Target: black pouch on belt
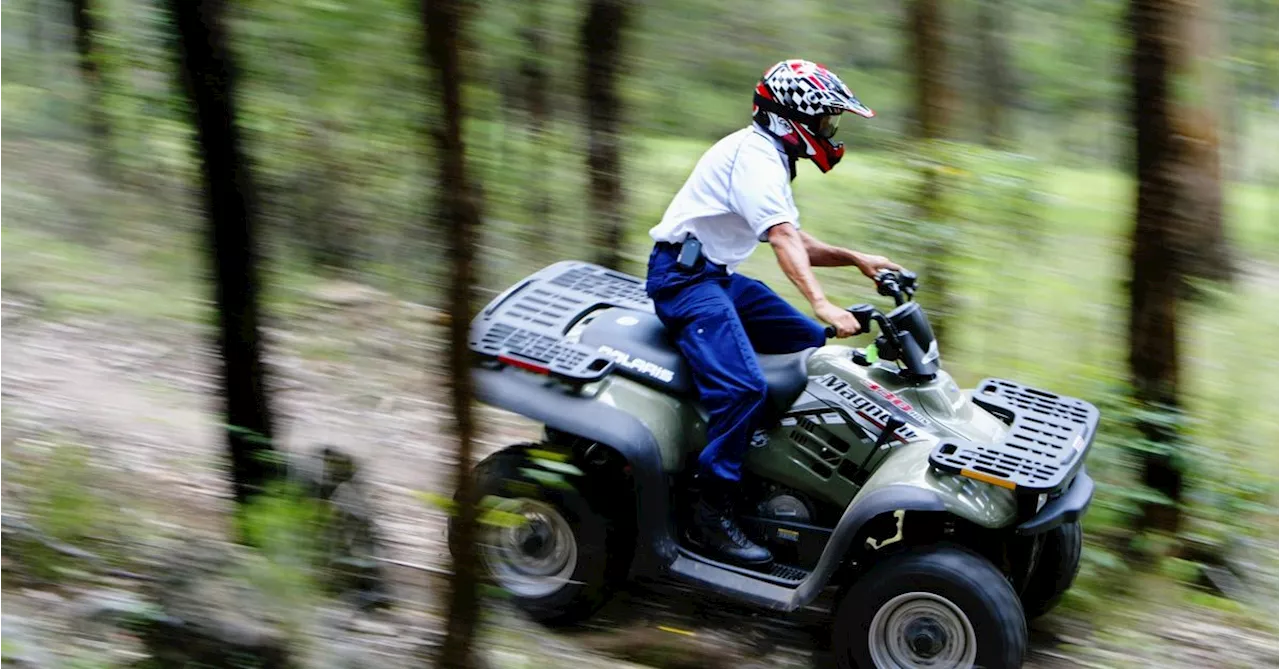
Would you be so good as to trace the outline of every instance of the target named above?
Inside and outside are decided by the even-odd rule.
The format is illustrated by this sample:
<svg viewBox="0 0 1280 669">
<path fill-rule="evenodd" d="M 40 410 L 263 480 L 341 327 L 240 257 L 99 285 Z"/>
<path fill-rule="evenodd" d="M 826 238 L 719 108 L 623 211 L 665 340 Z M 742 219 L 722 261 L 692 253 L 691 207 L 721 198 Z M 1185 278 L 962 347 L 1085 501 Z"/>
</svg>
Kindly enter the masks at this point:
<svg viewBox="0 0 1280 669">
<path fill-rule="evenodd" d="M 696 269 L 701 266 L 703 260 L 701 252 L 701 245 L 700 241 L 690 235 L 682 242 L 677 260 L 677 264 L 682 270 L 691 271 Z"/>
</svg>

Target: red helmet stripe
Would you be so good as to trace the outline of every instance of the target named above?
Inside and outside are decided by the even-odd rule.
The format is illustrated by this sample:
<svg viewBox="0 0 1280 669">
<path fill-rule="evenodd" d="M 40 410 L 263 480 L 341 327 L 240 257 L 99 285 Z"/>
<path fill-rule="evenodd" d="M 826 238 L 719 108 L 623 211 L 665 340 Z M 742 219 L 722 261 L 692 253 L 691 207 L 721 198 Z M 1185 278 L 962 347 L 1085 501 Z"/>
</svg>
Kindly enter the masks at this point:
<svg viewBox="0 0 1280 669">
<path fill-rule="evenodd" d="M 820 140 L 815 137 L 800 123 L 791 122 L 790 124 L 797 132 L 803 142 L 807 145 L 810 152 L 808 156 L 819 168 L 824 173 L 830 171 L 834 165 L 832 158 L 839 160 L 843 155 L 843 145 L 832 145 L 829 140 Z M 829 153 L 822 145 L 822 141 L 832 148 Z"/>
</svg>

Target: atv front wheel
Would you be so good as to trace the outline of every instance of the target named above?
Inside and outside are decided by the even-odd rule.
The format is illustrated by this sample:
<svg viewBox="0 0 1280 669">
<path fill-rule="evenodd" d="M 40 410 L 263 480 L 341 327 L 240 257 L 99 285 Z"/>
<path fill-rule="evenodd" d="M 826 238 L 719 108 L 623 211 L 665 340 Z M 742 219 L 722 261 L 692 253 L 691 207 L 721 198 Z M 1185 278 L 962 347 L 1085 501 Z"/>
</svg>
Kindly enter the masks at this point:
<svg viewBox="0 0 1280 669">
<path fill-rule="evenodd" d="M 1078 521 L 1061 525 L 1046 533 L 1043 545 L 1032 574 L 1022 592 L 1021 599 L 1027 619 L 1032 620 L 1046 614 L 1054 608 L 1072 584 L 1079 570 L 1082 546 L 1082 528 Z"/>
<path fill-rule="evenodd" d="M 833 648 L 839 668 L 869 667 L 888 669 L 920 667 L 985 667 L 993 669 L 1021 667 L 1026 643 L 1026 624 L 1018 597 L 1005 577 L 985 558 L 962 548 L 948 546 L 914 549 L 886 559 L 855 581 L 838 604 L 833 631 Z"/>
<path fill-rule="evenodd" d="M 620 507 L 601 487 L 590 480 L 574 461 L 571 451 L 547 444 L 520 444 L 498 451 L 479 463 L 475 470 L 478 499 L 490 498 L 485 510 L 491 519 L 478 530 L 478 551 L 489 577 L 511 596 L 512 601 L 534 619 L 549 624 L 570 623 L 589 616 L 603 604 L 626 572 L 628 555 L 616 555 L 608 548 L 619 540 L 612 535 L 622 524 L 607 516 L 608 510 Z"/>
</svg>

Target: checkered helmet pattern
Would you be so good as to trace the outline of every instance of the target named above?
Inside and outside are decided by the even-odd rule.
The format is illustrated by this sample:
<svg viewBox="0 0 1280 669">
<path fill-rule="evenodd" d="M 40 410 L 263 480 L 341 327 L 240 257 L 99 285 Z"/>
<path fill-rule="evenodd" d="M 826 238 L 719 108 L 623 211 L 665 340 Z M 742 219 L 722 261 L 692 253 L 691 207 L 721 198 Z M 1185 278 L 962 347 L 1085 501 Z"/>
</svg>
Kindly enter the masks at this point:
<svg viewBox="0 0 1280 669">
<path fill-rule="evenodd" d="M 767 90 L 768 97 L 787 107 L 808 115 L 838 114 L 847 111 L 871 118 L 875 114 L 860 102 L 840 79 L 823 66 L 810 61 L 794 59 L 778 63 L 765 73 L 759 86 Z"/>
<path fill-rule="evenodd" d="M 782 140 L 793 156 L 809 158 L 825 173 L 843 156 L 843 145 L 817 135 L 815 124 L 820 117 L 850 112 L 866 118 L 874 117 L 874 112 L 859 101 L 842 81 L 825 67 L 807 60 L 794 59 L 780 62 L 766 71 L 757 86 L 753 118 L 762 128 Z"/>
</svg>

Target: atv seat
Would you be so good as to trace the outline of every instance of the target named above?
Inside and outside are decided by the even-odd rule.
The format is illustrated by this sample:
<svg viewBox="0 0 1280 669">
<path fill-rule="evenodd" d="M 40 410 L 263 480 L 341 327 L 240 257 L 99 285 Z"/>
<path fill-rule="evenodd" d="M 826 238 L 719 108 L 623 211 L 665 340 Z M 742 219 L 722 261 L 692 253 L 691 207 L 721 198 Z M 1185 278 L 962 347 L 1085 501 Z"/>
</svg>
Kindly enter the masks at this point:
<svg viewBox="0 0 1280 669">
<path fill-rule="evenodd" d="M 599 311 L 581 333 L 580 342 L 617 359 L 615 371 L 626 377 L 672 395 L 696 397 L 697 392 L 689 365 L 668 337 L 663 325 L 657 316 L 651 313 L 616 307 Z M 777 411 L 787 411 L 808 383 L 807 362 L 815 348 L 794 353 L 773 355 L 757 354 L 758 361 L 767 383 L 770 403 Z"/>
</svg>

